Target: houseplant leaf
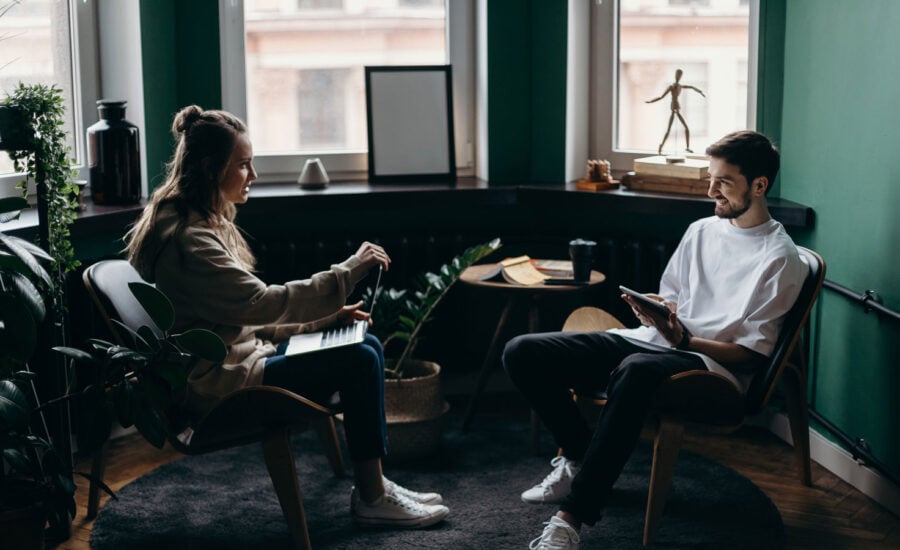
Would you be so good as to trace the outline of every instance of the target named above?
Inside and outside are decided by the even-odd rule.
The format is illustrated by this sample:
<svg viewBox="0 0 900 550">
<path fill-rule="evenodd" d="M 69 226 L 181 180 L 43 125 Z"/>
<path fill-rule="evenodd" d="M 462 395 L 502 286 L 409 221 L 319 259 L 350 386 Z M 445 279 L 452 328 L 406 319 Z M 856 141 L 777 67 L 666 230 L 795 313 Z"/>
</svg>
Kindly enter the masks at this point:
<svg viewBox="0 0 900 550">
<path fill-rule="evenodd" d="M 219 363 L 225 360 L 227 353 L 227 349 L 220 337 L 216 334 L 210 331 L 202 329 L 192 329 L 181 334 L 175 335 L 175 341 L 186 351 L 201 358 L 214 363 Z"/>
<path fill-rule="evenodd" d="M 162 418 L 154 408 L 139 398 L 136 402 L 135 425 L 144 438 L 150 443 L 158 448 L 162 448 L 165 443 L 165 435 L 164 422 Z"/>
<path fill-rule="evenodd" d="M 35 244 L 27 240 L 17 237 L 9 235 L 5 236 L 16 244 L 20 246 L 39 260 L 47 262 L 52 262 L 53 258 L 41 248 Z"/>
<path fill-rule="evenodd" d="M 137 352 L 152 352 L 154 350 L 146 340 L 137 332 L 127 325 L 116 319 L 110 319 L 110 321 L 117 325 L 124 331 L 131 336 L 134 347 L 137 348 Z"/>
<path fill-rule="evenodd" d="M 46 308 L 43 296 L 40 292 L 28 278 L 21 274 L 17 273 L 8 273 L 12 288 L 14 294 L 18 294 L 21 301 L 29 310 L 35 322 L 40 324 L 46 318 Z"/>
<path fill-rule="evenodd" d="M 93 363 L 95 359 L 92 355 L 80 349 L 64 346 L 57 346 L 52 348 L 54 350 L 78 362 L 89 363 Z"/>
<path fill-rule="evenodd" d="M 143 282 L 131 282 L 128 285 L 135 297 L 148 313 L 151 318 L 162 331 L 167 332 L 171 329 L 174 324 L 175 315 L 173 306 L 167 297 L 160 291 L 153 286 Z"/>
<path fill-rule="evenodd" d="M 8 431 L 26 427 L 29 416 L 30 405 L 26 396 L 19 388 L 16 384 L 8 380 L 0 380 L 0 433 L 5 433 Z"/>
<path fill-rule="evenodd" d="M 6 355 L 22 362 L 28 361 L 32 355 L 36 346 L 37 334 L 35 322 L 28 307 L 26 307 L 18 297 L 8 293 L 0 294 L 0 321 L 2 321 L 2 328 L 0 328 L 0 342 Z"/>
<path fill-rule="evenodd" d="M 499 248 L 500 240 L 494 239 L 487 243 L 470 247 L 439 269 L 438 273 L 426 272 L 414 278 L 416 287 L 410 298 L 408 294 L 402 294 L 403 298 L 397 300 L 403 307 L 399 310 L 392 311 L 393 317 L 386 320 L 386 326 L 394 332 L 384 341 L 386 345 L 392 340 L 406 341 L 393 369 L 387 369 L 397 378 L 402 377 L 405 363 L 412 358 L 418 343 L 422 340 L 421 329 L 431 321 L 434 311 L 465 269 L 471 265 Z M 385 294 L 389 296 L 402 296 L 396 291 L 389 289 Z"/>
</svg>

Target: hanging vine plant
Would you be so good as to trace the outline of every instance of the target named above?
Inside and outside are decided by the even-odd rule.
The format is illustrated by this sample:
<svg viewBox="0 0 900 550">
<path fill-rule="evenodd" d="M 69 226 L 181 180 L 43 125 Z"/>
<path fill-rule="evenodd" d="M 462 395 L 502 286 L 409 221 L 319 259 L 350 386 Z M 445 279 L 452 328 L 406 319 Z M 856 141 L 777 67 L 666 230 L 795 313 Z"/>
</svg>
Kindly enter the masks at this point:
<svg viewBox="0 0 900 550">
<path fill-rule="evenodd" d="M 19 83 L 18 87 L 4 101 L 5 106 L 18 110 L 22 121 L 31 127 L 33 133 L 23 148 L 9 151 L 9 156 L 13 160 L 15 169 L 26 174 L 26 179 L 19 183 L 18 187 L 26 198 L 28 180 L 38 182 L 42 178 L 46 185 L 48 243 L 40 243 L 49 253 L 53 260 L 52 276 L 55 280 L 53 290 L 56 295 L 56 304 L 61 304 L 65 273 L 72 270 L 78 266 L 70 240 L 70 226 L 77 214 L 77 187 L 73 182 L 75 162 L 71 155 L 71 148 L 66 144 L 65 117 L 62 90 L 55 86 Z"/>
</svg>

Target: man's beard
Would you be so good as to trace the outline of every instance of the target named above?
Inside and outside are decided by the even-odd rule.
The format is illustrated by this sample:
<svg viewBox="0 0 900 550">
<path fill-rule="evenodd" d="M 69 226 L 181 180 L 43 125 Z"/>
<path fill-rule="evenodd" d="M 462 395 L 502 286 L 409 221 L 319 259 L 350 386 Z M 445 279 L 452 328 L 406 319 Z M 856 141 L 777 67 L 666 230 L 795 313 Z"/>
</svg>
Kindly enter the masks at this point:
<svg viewBox="0 0 900 550">
<path fill-rule="evenodd" d="M 735 219 L 747 212 L 752 205 L 752 197 L 749 187 L 743 198 L 743 205 L 735 207 L 729 202 L 726 201 L 725 205 L 720 204 L 717 200 L 715 208 L 715 215 L 723 219 Z"/>
</svg>

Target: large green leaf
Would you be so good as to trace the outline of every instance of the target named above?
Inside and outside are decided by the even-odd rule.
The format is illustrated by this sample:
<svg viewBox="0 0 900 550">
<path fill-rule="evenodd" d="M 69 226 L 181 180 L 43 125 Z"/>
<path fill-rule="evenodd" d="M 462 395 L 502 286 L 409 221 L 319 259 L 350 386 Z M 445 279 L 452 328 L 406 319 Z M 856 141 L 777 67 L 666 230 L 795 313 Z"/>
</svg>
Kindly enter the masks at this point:
<svg viewBox="0 0 900 550">
<path fill-rule="evenodd" d="M 28 278 L 21 274 L 17 273 L 10 273 L 10 279 L 12 284 L 13 292 L 17 293 L 22 301 L 29 309 L 33 318 L 37 323 L 41 323 L 45 319 L 46 313 L 46 307 L 44 298 L 40 292 Z"/>
<path fill-rule="evenodd" d="M 119 422 L 123 427 L 127 428 L 134 424 L 136 405 L 136 395 L 133 386 L 129 380 L 124 380 L 121 384 L 114 389 L 112 393 L 114 409 Z"/>
<path fill-rule="evenodd" d="M 63 346 L 57 346 L 52 348 L 55 351 L 73 359 L 76 361 L 89 364 L 94 362 L 94 357 L 90 354 L 82 350 L 81 349 Z"/>
<path fill-rule="evenodd" d="M 7 236 L 0 232 L 0 244 L 15 258 L 20 261 L 17 263 L 5 255 L 0 255 L 0 267 L 11 269 L 22 274 L 30 277 L 34 277 L 41 280 L 47 288 L 51 288 L 53 285 L 49 275 L 45 269 L 41 266 L 36 258 L 26 247 L 22 245 L 22 239 Z"/>
<path fill-rule="evenodd" d="M 150 327 L 146 326 L 141 326 L 137 332 L 140 337 L 148 344 L 153 351 L 158 351 L 161 346 L 156 335 Z"/>
<path fill-rule="evenodd" d="M 27 427 L 30 407 L 26 395 L 21 391 L 17 385 L 8 380 L 0 380 L 0 433 L 4 434 L 12 430 L 22 430 Z"/>
<path fill-rule="evenodd" d="M 24 362 L 29 360 L 33 353 L 36 345 L 37 333 L 36 324 L 29 310 L 18 297 L 8 294 L 0 294 L 0 335 L 0 356 L 5 355 Z"/>
<path fill-rule="evenodd" d="M 174 324 L 174 309 L 168 298 L 160 291 L 153 286 L 143 282 L 131 282 L 128 286 L 138 301 L 144 308 L 148 314 L 162 331 L 167 332 L 171 329 Z"/>
<path fill-rule="evenodd" d="M 19 245 L 38 259 L 48 262 L 52 262 L 53 258 L 44 250 L 35 244 L 27 240 L 18 237 L 7 235 L 7 237 Z"/>
<path fill-rule="evenodd" d="M 216 333 L 202 329 L 192 329 L 175 336 L 176 342 L 186 351 L 194 355 L 213 363 L 219 363 L 225 360 L 227 353 L 227 349 L 223 341 Z"/>
<path fill-rule="evenodd" d="M 137 351 L 142 352 L 152 352 L 154 350 L 144 338 L 137 332 L 127 325 L 116 319 L 110 319 L 113 323 L 120 327 L 123 331 L 131 336 L 133 344 Z"/>
<path fill-rule="evenodd" d="M 153 445 L 158 448 L 162 448 L 165 443 L 165 432 L 164 421 L 157 411 L 147 403 L 139 400 L 139 405 L 136 411 L 135 418 L 135 425 L 144 438 Z"/>
<path fill-rule="evenodd" d="M 14 472 L 30 477 L 38 477 L 40 473 L 35 464 L 30 461 L 27 456 L 18 449 L 13 448 L 3 449 L 2 455 L 3 461 L 7 463 Z"/>
</svg>

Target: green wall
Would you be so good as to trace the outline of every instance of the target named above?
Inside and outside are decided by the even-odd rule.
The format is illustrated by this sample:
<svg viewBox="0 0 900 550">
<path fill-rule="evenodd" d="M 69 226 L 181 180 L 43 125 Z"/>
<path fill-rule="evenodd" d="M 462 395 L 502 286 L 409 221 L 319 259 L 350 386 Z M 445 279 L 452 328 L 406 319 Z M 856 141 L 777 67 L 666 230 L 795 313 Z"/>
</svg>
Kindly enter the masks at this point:
<svg viewBox="0 0 900 550">
<path fill-rule="evenodd" d="M 900 204 L 900 105 L 900 3 L 893 0 L 873 0 L 863 3 L 834 0 L 792 0 L 786 4 L 783 103 L 781 142 L 783 161 L 780 196 L 812 206 L 816 213 L 816 227 L 806 234 L 795 236 L 798 241 L 820 252 L 828 264 L 827 278 L 858 292 L 875 288 L 889 308 L 900 309 L 900 220 L 897 215 Z M 810 399 L 815 409 L 853 438 L 865 438 L 875 456 L 900 475 L 900 399 L 896 398 L 900 385 L 898 324 L 864 312 L 861 307 L 826 289 L 818 307 Z"/>
<path fill-rule="evenodd" d="M 489 181 L 493 184 L 533 182 L 560 182 L 564 180 L 565 144 L 567 2 L 556 0 L 493 0 L 487 4 L 488 128 Z"/>
<path fill-rule="evenodd" d="M 194 103 L 206 108 L 221 108 L 221 81 L 219 57 L 218 7 L 216 0 L 193 0 L 186 2 L 175 0 L 142 0 L 140 6 L 148 174 L 150 191 L 158 186 L 164 178 L 165 164 L 171 156 L 174 144 L 170 132 L 173 115 L 182 107 Z"/>
</svg>

